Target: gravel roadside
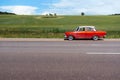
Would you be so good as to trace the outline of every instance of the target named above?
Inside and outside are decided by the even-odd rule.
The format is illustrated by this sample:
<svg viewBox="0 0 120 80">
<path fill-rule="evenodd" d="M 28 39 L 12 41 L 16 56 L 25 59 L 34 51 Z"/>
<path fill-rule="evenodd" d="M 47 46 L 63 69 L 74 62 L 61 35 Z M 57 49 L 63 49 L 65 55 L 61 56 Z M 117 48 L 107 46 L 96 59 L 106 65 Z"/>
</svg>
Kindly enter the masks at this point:
<svg viewBox="0 0 120 80">
<path fill-rule="evenodd" d="M 0 41 L 64 41 L 64 39 L 60 38 L 0 38 Z M 120 41 L 120 37 L 119 39 L 104 39 L 104 41 Z"/>
</svg>

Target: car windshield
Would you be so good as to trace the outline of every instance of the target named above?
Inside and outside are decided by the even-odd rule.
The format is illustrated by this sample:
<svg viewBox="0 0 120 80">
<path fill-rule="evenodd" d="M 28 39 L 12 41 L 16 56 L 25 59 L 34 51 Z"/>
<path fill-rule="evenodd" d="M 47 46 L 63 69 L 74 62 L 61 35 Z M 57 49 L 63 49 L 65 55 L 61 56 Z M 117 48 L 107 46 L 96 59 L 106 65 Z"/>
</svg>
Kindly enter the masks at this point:
<svg viewBox="0 0 120 80">
<path fill-rule="evenodd" d="M 79 29 L 79 27 L 78 27 L 73 31 L 78 31 Z"/>
</svg>

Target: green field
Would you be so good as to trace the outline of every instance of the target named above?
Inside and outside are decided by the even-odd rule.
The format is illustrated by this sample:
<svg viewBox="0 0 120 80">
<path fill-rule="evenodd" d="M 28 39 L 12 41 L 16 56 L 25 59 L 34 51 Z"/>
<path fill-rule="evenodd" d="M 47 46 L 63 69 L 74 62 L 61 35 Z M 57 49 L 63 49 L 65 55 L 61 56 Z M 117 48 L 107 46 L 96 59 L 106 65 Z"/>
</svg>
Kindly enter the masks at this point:
<svg viewBox="0 0 120 80">
<path fill-rule="evenodd" d="M 39 16 L 32 15 L 34 16 L 20 15 L 0 15 L 0 37 L 3 38 L 63 38 L 64 36 L 64 32 L 67 31 L 71 31 L 78 26 L 86 25 L 91 26 L 96 26 L 96 29 L 101 30 L 107 31 L 107 38 L 120 38 L 120 16 L 58 16 L 55 18 L 45 18 L 42 16 L 37 15 Z"/>
</svg>

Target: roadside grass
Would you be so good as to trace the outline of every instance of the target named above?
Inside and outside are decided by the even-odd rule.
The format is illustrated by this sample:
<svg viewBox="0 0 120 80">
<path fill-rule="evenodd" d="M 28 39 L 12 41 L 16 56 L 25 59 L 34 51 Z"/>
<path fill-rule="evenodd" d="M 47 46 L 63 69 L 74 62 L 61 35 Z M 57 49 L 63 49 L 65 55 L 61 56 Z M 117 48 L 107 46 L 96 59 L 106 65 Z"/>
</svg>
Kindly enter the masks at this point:
<svg viewBox="0 0 120 80">
<path fill-rule="evenodd" d="M 97 31 L 98 30 L 102 30 L 107 31 L 107 38 L 120 38 L 120 16 L 59 16 L 56 18 L 45 18 L 41 16 L 35 16 L 17 15 L 4 15 L 0 16 L 0 37 L 7 38 L 63 38 L 64 36 L 64 32 L 66 31 L 70 31 L 74 30 L 77 26 L 85 25 L 96 26 Z"/>
</svg>

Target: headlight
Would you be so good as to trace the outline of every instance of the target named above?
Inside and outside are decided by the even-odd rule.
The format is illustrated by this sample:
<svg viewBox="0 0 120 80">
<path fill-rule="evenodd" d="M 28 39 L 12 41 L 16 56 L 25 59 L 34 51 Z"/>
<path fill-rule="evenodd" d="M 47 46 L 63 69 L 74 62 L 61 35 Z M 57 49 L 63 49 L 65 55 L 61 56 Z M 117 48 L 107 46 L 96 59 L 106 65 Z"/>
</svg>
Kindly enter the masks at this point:
<svg viewBox="0 0 120 80">
<path fill-rule="evenodd" d="M 65 33 L 64 35 L 65 39 L 67 37 Z"/>
</svg>

